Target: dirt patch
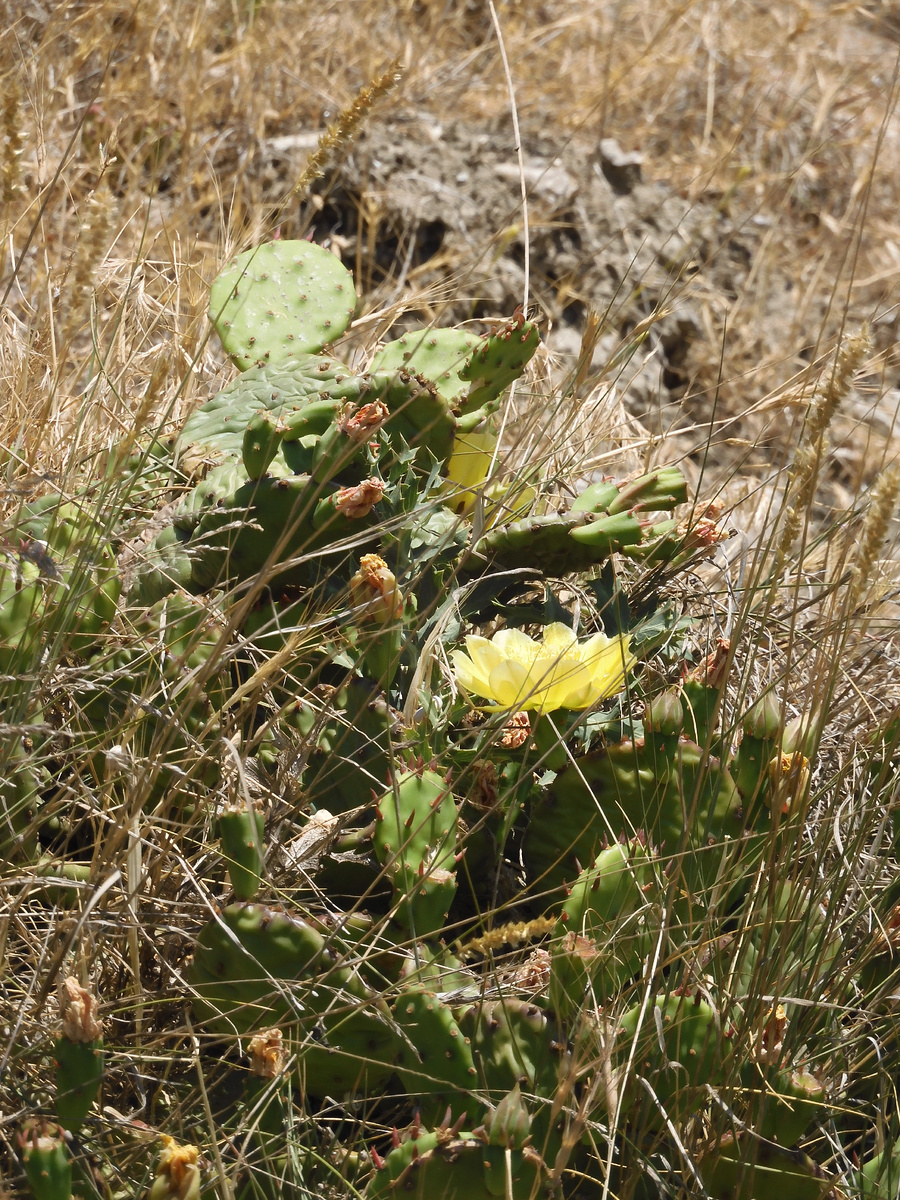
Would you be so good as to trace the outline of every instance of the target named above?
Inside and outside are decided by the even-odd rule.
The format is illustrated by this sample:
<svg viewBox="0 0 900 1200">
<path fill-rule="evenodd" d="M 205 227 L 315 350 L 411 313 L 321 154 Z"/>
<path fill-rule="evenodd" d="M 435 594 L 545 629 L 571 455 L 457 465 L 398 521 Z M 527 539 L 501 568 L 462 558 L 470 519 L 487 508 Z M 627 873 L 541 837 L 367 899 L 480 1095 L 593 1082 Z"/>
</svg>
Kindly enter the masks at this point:
<svg viewBox="0 0 900 1200">
<path fill-rule="evenodd" d="M 465 123 L 412 118 L 369 130 L 352 149 L 322 203 L 314 224 L 316 240 L 337 237 L 348 264 L 356 260 L 359 241 L 377 248 L 373 259 L 382 276 L 363 281 L 381 299 L 399 299 L 410 282 L 434 298 L 433 306 L 414 315 L 448 322 L 510 313 L 523 301 L 525 274 L 525 236 L 522 224 L 521 182 L 511 127 L 478 127 Z M 546 318 L 550 348 L 564 356 L 576 352 L 589 308 L 602 314 L 606 331 L 617 340 L 660 309 L 665 313 L 654 327 L 667 390 L 677 392 L 685 383 L 681 372 L 692 340 L 703 335 L 698 314 L 689 297 L 689 281 L 718 235 L 716 211 L 684 200 L 663 183 L 644 181 L 639 158 L 607 142 L 588 156 L 536 133 L 523 139 L 529 210 L 530 301 Z"/>
<path fill-rule="evenodd" d="M 541 314 L 546 343 L 565 371 L 577 361 L 587 314 L 592 310 L 601 315 L 603 332 L 593 357 L 594 370 L 604 367 L 638 325 L 647 332 L 637 354 L 614 369 L 629 411 L 659 433 L 701 417 L 696 403 L 688 413 L 679 405 L 695 377 L 697 363 L 716 359 L 715 336 L 697 298 L 712 291 L 724 298 L 735 298 L 752 267 L 757 233 L 738 230 L 724 207 L 687 200 L 665 182 L 647 178 L 638 153 L 605 139 L 589 152 L 536 131 L 523 136 L 524 172 L 529 204 L 530 306 Z M 361 287 L 372 307 L 413 298 L 405 321 L 448 323 L 508 314 L 523 302 L 525 278 L 526 237 L 522 222 L 521 182 L 513 133 L 508 121 L 483 125 L 413 116 L 368 128 L 318 194 L 311 232 L 318 242 L 337 244 L 347 265 L 362 271 Z M 262 171 L 277 191 L 278 181 L 296 177 L 313 143 L 308 134 L 272 139 Z"/>
</svg>

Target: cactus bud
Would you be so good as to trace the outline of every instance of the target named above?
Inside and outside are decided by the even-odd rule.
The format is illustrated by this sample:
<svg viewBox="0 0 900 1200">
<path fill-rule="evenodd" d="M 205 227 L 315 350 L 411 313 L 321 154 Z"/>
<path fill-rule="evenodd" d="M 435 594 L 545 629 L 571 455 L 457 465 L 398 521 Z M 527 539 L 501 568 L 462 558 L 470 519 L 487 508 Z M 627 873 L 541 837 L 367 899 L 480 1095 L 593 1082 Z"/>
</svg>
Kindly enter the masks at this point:
<svg viewBox="0 0 900 1200">
<path fill-rule="evenodd" d="M 156 1176 L 148 1194 L 148 1200 L 199 1200 L 200 1186 L 199 1150 L 194 1145 L 180 1145 L 168 1135 L 162 1135 L 163 1148 L 156 1170 Z"/>
<path fill-rule="evenodd" d="M 522 1101 L 519 1085 L 517 1081 L 510 1093 L 503 1098 L 483 1122 L 489 1145 L 521 1149 L 529 1135 L 531 1126 L 531 1118 Z"/>
<path fill-rule="evenodd" d="M 71 1165 L 61 1127 L 39 1119 L 35 1119 L 28 1122 L 19 1137 L 25 1173 L 35 1200 L 71 1200 Z"/>
<path fill-rule="evenodd" d="M 645 728 L 649 731 L 671 736 L 679 736 L 682 730 L 684 719 L 680 690 L 676 688 L 670 688 L 656 696 L 648 702 L 644 717 Z"/>
<path fill-rule="evenodd" d="M 364 606 L 366 616 L 382 624 L 401 619 L 403 613 L 404 603 L 396 578 L 384 560 L 375 554 L 362 555 L 359 571 L 350 580 L 351 595 L 354 606 Z"/>
<path fill-rule="evenodd" d="M 256 895 L 260 885 L 265 856 L 264 815 L 260 812 L 239 805 L 226 808 L 218 817 L 218 831 L 231 885 L 237 898 L 245 901 L 252 900 Z"/>
<path fill-rule="evenodd" d="M 777 737 L 782 725 L 782 707 L 773 691 L 769 691 L 754 703 L 745 715 L 742 722 L 743 731 L 748 736 L 759 739 L 769 739 Z"/>
<path fill-rule="evenodd" d="M 768 769 L 771 793 L 766 800 L 773 812 L 787 813 L 793 806 L 793 802 L 802 796 L 809 782 L 809 760 L 798 751 L 792 753 L 781 753 L 774 756 L 769 762 Z"/>
<path fill-rule="evenodd" d="M 808 758 L 816 751 L 816 719 L 810 712 L 792 719 L 786 723 L 782 740 L 782 750 L 789 755 L 798 751 Z"/>
</svg>

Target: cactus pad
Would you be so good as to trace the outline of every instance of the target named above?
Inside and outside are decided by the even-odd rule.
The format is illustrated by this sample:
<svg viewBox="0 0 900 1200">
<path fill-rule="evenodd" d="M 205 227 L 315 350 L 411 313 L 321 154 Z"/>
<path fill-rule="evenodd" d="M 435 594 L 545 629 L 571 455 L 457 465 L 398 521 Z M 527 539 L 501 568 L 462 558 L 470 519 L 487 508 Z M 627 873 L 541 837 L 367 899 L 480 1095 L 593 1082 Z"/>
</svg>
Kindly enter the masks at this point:
<svg viewBox="0 0 900 1200">
<path fill-rule="evenodd" d="M 314 353 L 336 340 L 350 325 L 357 301 L 352 276 L 333 254 L 312 242 L 288 240 L 268 243 L 240 254 L 219 273 L 210 290 L 210 319 L 227 353 L 242 371 L 259 364 L 283 362 L 302 354 Z"/>
<path fill-rule="evenodd" d="M 373 358 L 369 369 L 374 372 L 394 372 L 401 370 L 413 373 L 432 382 L 441 398 L 452 407 L 468 393 L 469 384 L 460 377 L 460 371 L 472 353 L 481 344 L 478 337 L 455 328 L 417 330 L 408 333 L 382 347 Z"/>
</svg>

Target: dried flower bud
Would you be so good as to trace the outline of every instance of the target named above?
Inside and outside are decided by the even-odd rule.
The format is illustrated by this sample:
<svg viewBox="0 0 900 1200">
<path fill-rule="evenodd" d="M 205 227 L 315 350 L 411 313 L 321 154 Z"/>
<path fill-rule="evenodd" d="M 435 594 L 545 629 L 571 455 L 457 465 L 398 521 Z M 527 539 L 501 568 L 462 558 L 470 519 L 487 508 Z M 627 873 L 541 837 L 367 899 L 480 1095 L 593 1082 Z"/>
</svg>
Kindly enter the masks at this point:
<svg viewBox="0 0 900 1200">
<path fill-rule="evenodd" d="M 180 1145 L 168 1135 L 162 1135 L 163 1148 L 156 1170 L 156 1177 L 150 1189 L 148 1200 L 199 1200 L 200 1184 L 199 1151 L 195 1145 Z"/>
<path fill-rule="evenodd" d="M 527 742 L 531 734 L 530 721 L 527 711 L 518 711 L 509 718 L 503 727 L 503 731 L 498 744 L 505 749 L 519 749 Z"/>
<path fill-rule="evenodd" d="M 384 482 L 371 477 L 357 485 L 340 489 L 336 495 L 334 504 L 335 510 L 350 519 L 359 519 L 368 515 L 372 509 L 382 498 L 385 488 Z"/>
<path fill-rule="evenodd" d="M 98 999 L 79 984 L 78 980 L 71 976 L 66 978 L 60 990 L 59 1002 L 63 1026 L 63 1036 L 70 1041 L 77 1043 L 88 1043 L 102 1039 L 102 1026 L 97 1015 L 99 1004 Z"/>
<path fill-rule="evenodd" d="M 788 1023 L 787 1017 L 783 1006 L 779 1004 L 767 1013 L 766 1020 L 755 1044 L 753 1053 L 756 1061 L 762 1064 L 769 1064 L 777 1062 L 782 1054 L 784 1038 Z"/>
<path fill-rule="evenodd" d="M 353 606 L 365 606 L 365 615 L 384 624 L 400 619 L 403 613 L 404 603 L 396 578 L 384 560 L 375 554 L 368 554 L 361 557 L 359 571 L 351 578 L 350 585 Z"/>
<path fill-rule="evenodd" d="M 696 682 L 712 688 L 719 688 L 724 681 L 730 647 L 730 643 L 727 639 L 719 638 L 715 650 L 710 654 L 698 665 L 684 674 L 684 682 Z"/>
<path fill-rule="evenodd" d="M 251 1069 L 254 1075 L 267 1079 L 274 1079 L 283 1072 L 286 1059 L 286 1053 L 283 1043 L 283 1034 L 279 1028 L 271 1028 L 256 1035 L 250 1040 L 248 1049 L 251 1060 Z"/>
<path fill-rule="evenodd" d="M 342 418 L 340 425 L 341 430 L 358 442 L 368 441 L 370 437 L 382 427 L 390 417 L 390 410 L 382 401 L 375 401 L 364 405 Z"/>
</svg>

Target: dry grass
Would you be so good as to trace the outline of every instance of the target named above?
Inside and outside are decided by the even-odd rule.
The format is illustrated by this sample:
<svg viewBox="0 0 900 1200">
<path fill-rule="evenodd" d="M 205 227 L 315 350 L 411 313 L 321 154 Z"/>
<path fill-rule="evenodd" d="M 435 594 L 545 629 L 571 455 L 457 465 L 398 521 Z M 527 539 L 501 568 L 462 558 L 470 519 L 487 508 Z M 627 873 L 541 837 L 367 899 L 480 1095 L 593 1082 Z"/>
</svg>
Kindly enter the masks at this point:
<svg viewBox="0 0 900 1200">
<path fill-rule="evenodd" d="M 806 836 L 794 847 L 796 863 L 814 860 L 836 929 L 877 926 L 878 850 L 889 770 L 873 780 L 868 736 L 900 703 L 894 468 L 900 363 L 896 348 L 900 262 L 896 30 L 890 4 L 672 2 L 496 1 L 524 133 L 548 134 L 588 156 L 605 135 L 644 153 L 644 172 L 711 214 L 700 253 L 679 269 L 672 293 L 698 306 L 704 335 L 691 346 L 674 437 L 660 441 L 610 387 L 621 367 L 614 361 L 602 378 L 577 370 L 567 393 L 545 359 L 509 417 L 509 463 L 557 483 L 679 459 L 704 497 L 716 498 L 738 536 L 673 587 L 673 599 L 739 647 L 725 721 L 733 726 L 764 686 L 777 686 L 787 717 L 827 715 Z M 205 316 L 209 285 L 228 253 L 273 235 L 302 236 L 329 193 L 329 170 L 313 198 L 270 159 L 271 139 L 322 132 L 366 85 L 399 61 L 403 80 L 366 113 L 370 123 L 411 114 L 465 120 L 509 141 L 507 92 L 489 8 L 478 0 L 197 0 L 134 4 L 13 1 L 0 70 L 0 504 L 8 515 L 26 498 L 98 478 L 102 452 L 158 425 L 168 430 L 233 376 Z M 6 878 L 2 940 L 10 973 L 2 1001 L 13 1022 L 2 1050 L 13 1080 L 1 1129 L 11 1152 L 13 1117 L 47 1101 L 46 1070 L 36 1049 L 46 1037 L 46 1001 L 65 962 L 99 981 L 117 1045 L 129 1047 L 105 1084 L 104 1138 L 122 1190 L 147 1183 L 148 1133 L 127 1114 L 164 1112 L 167 1132 L 189 1139 L 203 1111 L 211 1145 L 218 1144 L 209 1108 L 198 1046 L 171 991 L 191 951 L 190 935 L 220 898 L 203 874 L 214 832 L 202 808 L 161 809 L 137 837 L 150 782 L 115 757 L 70 779 L 52 814 L 93 844 L 94 883 L 101 863 L 111 870 L 90 922 L 59 909 L 37 910 L 34 877 Z M 445 284 L 423 296 L 413 269 L 398 294 L 375 260 L 380 217 L 374 197 L 352 248 L 357 279 L 373 281 L 361 298 L 360 358 L 404 307 L 439 313 L 472 264 L 444 261 Z M 19 720 L 43 701 L 55 723 L 76 719 L 60 696 L 78 689 L 78 666 L 62 662 L 36 696 L 20 696 Z M 832 396 L 827 445 L 810 425 L 841 357 L 854 360 Z M 186 756 L 186 799 L 203 794 L 202 753 Z M 816 1050 L 833 1074 L 841 1052 L 833 1027 Z M 189 688 L 173 696 L 173 729 L 194 696 Z M 846 349 L 865 323 L 872 338 L 863 355 Z M 338 1107 L 322 1112 L 321 1126 L 343 1136 Z M 847 1038 L 863 1057 L 866 1033 L 860 1016 Z M 312 702 L 317 696 L 299 664 L 293 684 Z M 856 1145 L 850 1135 L 832 1156 L 843 1167 Z M 261 668 L 245 709 L 257 704 L 268 668 Z M 221 633 L 226 659 L 238 654 L 232 628 Z M 349 1192 L 331 1155 L 333 1195 Z M 298 890 L 287 875 L 278 882 L 287 903 Z M 839 969 L 850 971 L 855 944 L 847 943 Z M 222 797 L 241 783 L 226 773 Z"/>
</svg>

